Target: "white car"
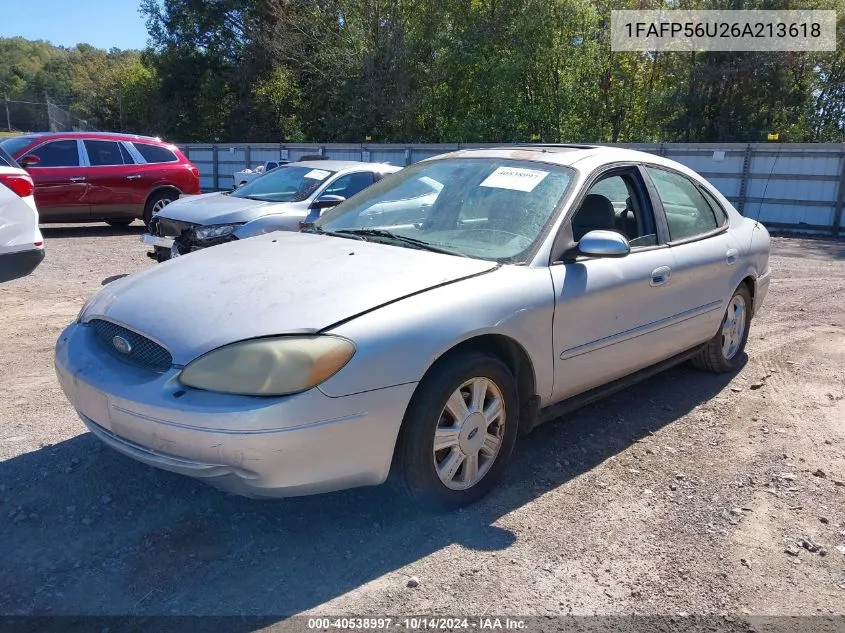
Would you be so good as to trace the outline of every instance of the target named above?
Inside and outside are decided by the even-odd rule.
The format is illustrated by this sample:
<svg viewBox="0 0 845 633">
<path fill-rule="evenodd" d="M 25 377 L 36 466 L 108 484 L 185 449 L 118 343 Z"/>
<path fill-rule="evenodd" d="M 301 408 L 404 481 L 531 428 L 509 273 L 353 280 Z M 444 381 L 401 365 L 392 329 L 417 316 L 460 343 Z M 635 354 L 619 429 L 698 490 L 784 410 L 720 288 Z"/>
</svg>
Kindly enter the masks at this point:
<svg viewBox="0 0 845 633">
<path fill-rule="evenodd" d="M 32 179 L 4 149 L 0 148 L 0 282 L 12 280 L 29 274 L 40 264 L 45 254 L 43 240 L 39 227 L 39 219 L 34 197 L 34 184 Z"/>
</svg>

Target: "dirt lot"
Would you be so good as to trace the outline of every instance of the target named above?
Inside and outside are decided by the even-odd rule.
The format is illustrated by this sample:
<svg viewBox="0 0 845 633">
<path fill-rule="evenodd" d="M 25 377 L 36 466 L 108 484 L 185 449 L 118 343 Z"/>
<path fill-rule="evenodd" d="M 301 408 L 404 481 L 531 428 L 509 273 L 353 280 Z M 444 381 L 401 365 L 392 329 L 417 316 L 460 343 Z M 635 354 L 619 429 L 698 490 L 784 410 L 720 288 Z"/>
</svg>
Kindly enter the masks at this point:
<svg viewBox="0 0 845 633">
<path fill-rule="evenodd" d="M 667 614 L 685 613 L 845 614 L 845 242 L 774 238 L 772 290 L 762 313 L 752 326 L 746 367 L 733 376 L 708 375 L 683 366 L 535 431 L 520 443 L 506 483 L 483 503 L 449 516 L 423 516 L 385 487 L 280 501 L 254 501 L 226 495 L 186 478 L 149 468 L 102 447 L 85 430 L 60 392 L 52 368 L 52 347 L 61 328 L 75 316 L 84 301 L 112 278 L 154 265 L 138 241 L 140 225 L 121 230 L 96 226 L 46 229 L 48 258 L 32 276 L 0 287 L 0 614 L 250 614 L 276 617 L 301 612 L 345 614 Z"/>
</svg>

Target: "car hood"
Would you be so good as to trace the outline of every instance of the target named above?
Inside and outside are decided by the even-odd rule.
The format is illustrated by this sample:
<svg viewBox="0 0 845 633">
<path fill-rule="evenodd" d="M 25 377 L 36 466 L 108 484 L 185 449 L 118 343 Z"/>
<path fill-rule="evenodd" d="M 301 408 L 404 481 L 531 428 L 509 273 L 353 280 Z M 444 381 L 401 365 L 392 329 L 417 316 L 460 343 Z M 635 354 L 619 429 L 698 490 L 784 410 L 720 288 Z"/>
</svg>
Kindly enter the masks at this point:
<svg viewBox="0 0 845 633">
<path fill-rule="evenodd" d="M 268 202 L 236 197 L 224 192 L 217 192 L 181 198 L 168 205 L 158 214 L 162 217 L 183 222 L 206 225 L 247 222 L 271 213 L 282 213 L 295 207 L 290 203 Z"/>
<path fill-rule="evenodd" d="M 184 364 L 221 345 L 250 338 L 287 333 L 313 333 L 387 303 L 450 282 L 495 270 L 497 263 L 401 247 L 314 234 L 276 232 L 199 251 L 169 261 L 108 284 L 86 307 L 82 320 L 104 318 L 123 325 L 157 341 L 169 349 L 176 364 Z"/>
</svg>

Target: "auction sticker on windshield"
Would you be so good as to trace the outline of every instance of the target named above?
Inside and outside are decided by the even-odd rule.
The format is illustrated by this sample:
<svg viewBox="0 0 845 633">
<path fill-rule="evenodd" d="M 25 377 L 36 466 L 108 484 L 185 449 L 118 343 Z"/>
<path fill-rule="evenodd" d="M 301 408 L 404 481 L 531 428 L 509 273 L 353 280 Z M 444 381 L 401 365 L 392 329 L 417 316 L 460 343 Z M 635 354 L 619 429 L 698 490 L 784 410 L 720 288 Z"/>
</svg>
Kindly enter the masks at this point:
<svg viewBox="0 0 845 633">
<path fill-rule="evenodd" d="M 304 178 L 319 180 L 323 180 L 329 176 L 331 172 L 323 170 L 317 169 L 313 169 L 304 175 Z"/>
<path fill-rule="evenodd" d="M 550 173 L 545 171 L 523 168 L 501 166 L 491 173 L 479 186 L 514 190 L 526 192 L 530 192 Z"/>
</svg>

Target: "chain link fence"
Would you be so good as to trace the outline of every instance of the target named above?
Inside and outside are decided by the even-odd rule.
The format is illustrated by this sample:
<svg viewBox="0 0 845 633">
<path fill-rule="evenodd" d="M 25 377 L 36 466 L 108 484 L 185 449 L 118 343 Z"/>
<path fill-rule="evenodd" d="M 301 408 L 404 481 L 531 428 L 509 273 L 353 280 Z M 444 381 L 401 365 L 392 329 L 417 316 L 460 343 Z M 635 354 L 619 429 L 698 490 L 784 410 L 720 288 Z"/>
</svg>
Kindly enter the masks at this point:
<svg viewBox="0 0 845 633">
<path fill-rule="evenodd" d="M 3 109 L 0 113 L 0 130 L 9 133 L 39 131 L 61 132 L 70 131 L 97 131 L 87 120 L 72 113 L 67 105 L 55 103 L 47 94 L 41 101 L 25 98 L 19 98 L 13 99 L 3 94 Z"/>
</svg>

